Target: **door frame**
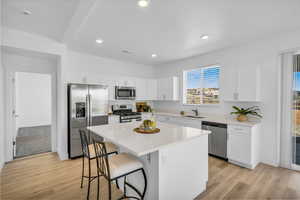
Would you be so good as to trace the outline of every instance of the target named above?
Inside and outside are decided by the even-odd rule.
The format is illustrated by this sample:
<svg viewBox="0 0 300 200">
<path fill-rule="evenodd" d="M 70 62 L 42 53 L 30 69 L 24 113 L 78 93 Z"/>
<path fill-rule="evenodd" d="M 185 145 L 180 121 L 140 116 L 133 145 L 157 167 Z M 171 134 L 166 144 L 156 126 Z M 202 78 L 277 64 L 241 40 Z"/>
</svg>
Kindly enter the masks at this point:
<svg viewBox="0 0 300 200">
<path fill-rule="evenodd" d="M 15 148 L 13 144 L 14 139 L 14 135 L 16 135 L 16 121 L 12 111 L 16 108 L 13 102 L 15 100 L 15 91 L 14 86 L 15 88 L 14 81 L 16 72 L 36 73 L 43 74 L 47 74 L 51 76 L 51 108 L 52 112 L 51 121 L 51 152 L 57 152 L 57 82 L 56 84 L 57 79 L 56 72 L 48 72 L 21 70 L 12 70 L 6 70 L 5 77 L 5 88 L 6 100 L 5 98 L 6 112 L 5 110 L 6 121 L 5 126 L 6 124 L 5 145 L 6 149 L 5 156 L 5 161 L 8 162 L 14 160 L 13 152 L 13 148 Z"/>
<path fill-rule="evenodd" d="M 280 166 L 286 168 L 293 170 L 300 171 L 300 165 L 293 164 L 293 156 L 292 123 L 292 119 L 293 117 L 291 112 L 292 110 L 292 104 L 293 96 L 292 98 L 293 77 L 292 75 L 293 71 L 293 67 L 287 68 L 285 67 L 293 64 L 293 58 L 288 59 L 288 56 L 292 56 L 299 52 L 299 48 L 287 51 L 281 52 L 280 57 L 281 65 L 280 69 L 281 75 L 281 92 L 280 90 L 281 97 L 280 112 L 281 116 L 286 116 L 281 118 L 280 129 L 280 138 L 279 142 L 280 148 Z"/>
</svg>

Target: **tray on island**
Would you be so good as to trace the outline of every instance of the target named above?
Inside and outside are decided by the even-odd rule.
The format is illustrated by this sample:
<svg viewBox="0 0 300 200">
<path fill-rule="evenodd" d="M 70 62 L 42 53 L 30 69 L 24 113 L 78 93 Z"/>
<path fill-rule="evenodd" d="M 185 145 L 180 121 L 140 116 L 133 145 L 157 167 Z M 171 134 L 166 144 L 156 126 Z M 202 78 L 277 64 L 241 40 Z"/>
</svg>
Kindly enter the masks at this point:
<svg viewBox="0 0 300 200">
<path fill-rule="evenodd" d="M 142 129 L 138 127 L 139 128 L 135 128 L 134 131 L 141 134 L 153 134 L 161 132 L 160 131 L 160 129 L 159 128 L 151 129 Z"/>
</svg>

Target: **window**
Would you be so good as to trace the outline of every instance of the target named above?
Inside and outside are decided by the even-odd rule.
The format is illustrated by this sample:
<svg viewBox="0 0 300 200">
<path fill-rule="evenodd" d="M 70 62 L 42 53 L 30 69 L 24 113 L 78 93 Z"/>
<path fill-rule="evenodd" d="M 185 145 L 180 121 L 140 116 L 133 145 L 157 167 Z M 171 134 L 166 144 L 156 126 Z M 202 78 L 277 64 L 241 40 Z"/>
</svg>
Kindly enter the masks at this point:
<svg viewBox="0 0 300 200">
<path fill-rule="evenodd" d="M 194 104 L 198 105 L 205 104 L 219 104 L 219 81 L 220 67 L 218 66 L 212 66 L 208 67 L 204 67 L 196 69 L 185 71 L 183 73 L 183 103 L 186 104 Z"/>
</svg>

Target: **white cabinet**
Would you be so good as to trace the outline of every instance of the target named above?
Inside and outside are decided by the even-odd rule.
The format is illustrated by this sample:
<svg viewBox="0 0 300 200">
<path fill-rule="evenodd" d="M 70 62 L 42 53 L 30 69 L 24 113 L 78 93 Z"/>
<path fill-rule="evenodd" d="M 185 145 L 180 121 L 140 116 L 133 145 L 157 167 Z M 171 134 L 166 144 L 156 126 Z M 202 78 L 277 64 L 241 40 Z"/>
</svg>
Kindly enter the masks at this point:
<svg viewBox="0 0 300 200">
<path fill-rule="evenodd" d="M 229 101 L 254 102 L 260 101 L 260 90 L 261 84 L 260 67 L 255 65 L 246 65 L 248 66 L 243 66 L 238 68 L 230 67 L 228 67 L 223 71 L 224 75 L 223 80 L 224 84 L 225 85 L 221 86 L 224 90 L 224 95 L 223 97 L 225 101 Z"/>
<path fill-rule="evenodd" d="M 111 124 L 116 124 L 120 123 L 120 116 L 118 115 L 109 115 L 108 118 L 108 123 Z"/>
<path fill-rule="evenodd" d="M 157 100 L 158 93 L 157 92 L 157 80 L 155 79 L 147 79 L 146 82 L 147 99 L 148 100 Z"/>
<path fill-rule="evenodd" d="M 157 84 L 158 96 L 158 100 L 175 101 L 179 100 L 178 89 L 179 91 L 179 82 L 178 77 L 167 77 L 169 78 L 164 78 L 158 79 Z"/>
<path fill-rule="evenodd" d="M 136 79 L 136 100 L 147 100 L 147 83 L 146 79 Z"/>
<path fill-rule="evenodd" d="M 153 79 L 136 79 L 135 84 L 136 82 L 136 100 L 156 100 L 157 98 L 157 80 Z"/>
<path fill-rule="evenodd" d="M 259 162 L 260 158 L 259 154 L 260 144 L 259 146 L 260 125 L 256 125 L 252 127 L 241 126 L 233 125 L 228 125 L 228 133 L 227 152 L 228 160 L 233 163 L 247 168 L 254 169 Z"/>
<path fill-rule="evenodd" d="M 109 96 L 109 100 L 115 100 L 115 90 L 116 82 L 112 80 L 108 80 L 110 81 L 107 81 L 108 89 Z"/>
<path fill-rule="evenodd" d="M 131 87 L 135 87 L 136 85 L 136 80 L 134 78 L 130 78 L 128 77 L 126 78 L 120 78 L 115 81 L 115 85 L 118 86 Z"/>
</svg>

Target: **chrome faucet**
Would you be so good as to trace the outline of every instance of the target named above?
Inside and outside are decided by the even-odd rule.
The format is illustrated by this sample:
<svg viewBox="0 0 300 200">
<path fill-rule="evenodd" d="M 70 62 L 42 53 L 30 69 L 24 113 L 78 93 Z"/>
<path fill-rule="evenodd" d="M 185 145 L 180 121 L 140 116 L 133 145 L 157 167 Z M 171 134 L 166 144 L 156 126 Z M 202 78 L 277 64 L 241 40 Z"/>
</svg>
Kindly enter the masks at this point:
<svg viewBox="0 0 300 200">
<path fill-rule="evenodd" d="M 192 110 L 195 114 L 195 116 L 199 116 L 197 115 L 199 114 L 197 109 L 193 110 Z"/>
</svg>

